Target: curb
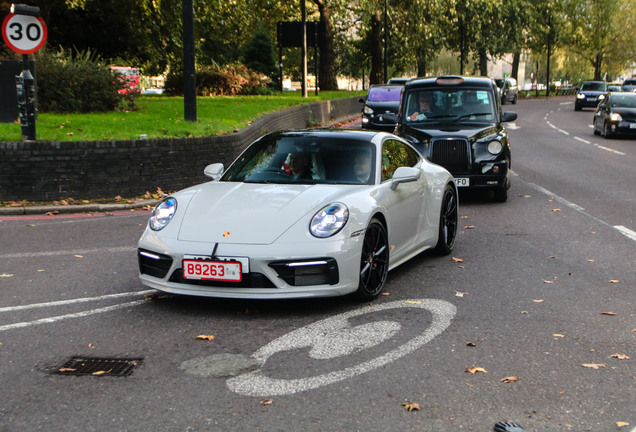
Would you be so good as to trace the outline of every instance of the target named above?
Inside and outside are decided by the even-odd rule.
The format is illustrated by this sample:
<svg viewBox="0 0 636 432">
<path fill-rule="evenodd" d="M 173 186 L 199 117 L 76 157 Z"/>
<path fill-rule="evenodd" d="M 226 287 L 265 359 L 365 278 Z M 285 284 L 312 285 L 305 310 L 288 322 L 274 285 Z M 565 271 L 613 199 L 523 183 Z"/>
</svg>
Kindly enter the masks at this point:
<svg viewBox="0 0 636 432">
<path fill-rule="evenodd" d="M 36 206 L 4 207 L 0 207 L 0 216 L 17 216 L 43 214 L 54 212 L 57 214 L 82 213 L 96 213 L 132 210 L 140 209 L 148 206 L 153 207 L 161 200 L 143 200 L 130 204 L 97 204 L 75 205 L 58 205 Z"/>
</svg>

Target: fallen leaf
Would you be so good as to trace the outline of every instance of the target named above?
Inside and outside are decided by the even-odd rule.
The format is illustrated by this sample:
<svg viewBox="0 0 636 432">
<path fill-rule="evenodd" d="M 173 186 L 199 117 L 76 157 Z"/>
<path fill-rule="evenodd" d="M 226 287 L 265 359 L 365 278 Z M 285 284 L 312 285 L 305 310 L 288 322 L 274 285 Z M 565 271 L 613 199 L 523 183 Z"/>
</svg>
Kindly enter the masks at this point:
<svg viewBox="0 0 636 432">
<path fill-rule="evenodd" d="M 475 347 L 476 345 L 475 343 L 471 342 L 467 342 L 466 345 L 468 347 Z"/>
<path fill-rule="evenodd" d="M 484 369 L 485 368 L 477 367 L 473 365 L 471 368 L 466 369 L 466 372 L 470 372 L 472 374 L 476 374 L 477 372 L 481 372 L 486 373 L 488 372 Z"/>
<path fill-rule="evenodd" d="M 518 377 L 516 376 L 511 376 L 503 378 L 499 381 L 506 383 L 514 383 L 518 381 Z"/>
<path fill-rule="evenodd" d="M 265 405 L 263 406 L 271 405 L 273 404 L 273 400 L 262 400 L 261 402 L 260 400 L 260 405 Z"/>
<path fill-rule="evenodd" d="M 469 293 L 467 292 L 456 292 L 455 296 L 456 295 L 458 297 L 463 297 L 467 295 L 469 295 Z"/>
<path fill-rule="evenodd" d="M 76 254 L 75 256 L 74 254 L 74 257 L 78 258 L 82 258 L 85 256 Z"/>
<path fill-rule="evenodd" d="M 94 375 L 99 375 L 97 376 L 107 374 L 113 371 L 111 370 L 113 369 L 106 371 L 98 371 L 91 374 Z"/>
<path fill-rule="evenodd" d="M 609 283 L 616 284 L 616 283 L 620 283 L 620 280 L 609 280 Z"/>
<path fill-rule="evenodd" d="M 552 209 L 552 212 L 559 212 L 562 210 L 558 208 L 554 208 L 556 209 Z"/>
<path fill-rule="evenodd" d="M 57 372 L 72 372 L 77 370 L 74 368 L 61 368 L 57 370 L 59 371 Z"/>
<path fill-rule="evenodd" d="M 455 257 L 452 257 L 453 262 L 456 263 L 460 263 L 464 262 L 464 259 L 459 258 Z"/>
<path fill-rule="evenodd" d="M 597 260 L 591 259 L 589 259 L 586 261 L 592 263 L 596 261 Z"/>
<path fill-rule="evenodd" d="M 465 228 L 463 229 L 473 229 L 476 227 L 473 225 L 468 225 L 463 227 Z"/>
<path fill-rule="evenodd" d="M 0 273 L 0 278 L 4 278 L 13 277 L 14 275 L 15 274 L 2 273 L 1 275 Z"/>
<path fill-rule="evenodd" d="M 545 301 L 542 299 L 534 299 L 533 302 L 538 303 L 542 303 Z"/>
<path fill-rule="evenodd" d="M 380 294 L 384 296 L 388 296 L 391 294 L 388 292 L 384 292 Z"/>
<path fill-rule="evenodd" d="M 196 339 L 206 340 L 211 341 L 209 340 L 213 340 L 216 338 L 212 335 L 198 335 L 197 334 Z"/>
<path fill-rule="evenodd" d="M 421 304 L 423 302 L 419 301 L 414 301 L 409 300 L 405 301 L 405 303 L 413 305 Z"/>
<path fill-rule="evenodd" d="M 548 280 L 543 280 L 543 283 L 547 284 L 551 284 L 555 282 Z"/>
<path fill-rule="evenodd" d="M 405 402 L 407 403 L 403 403 L 400 405 L 406 408 L 404 409 L 410 412 L 415 410 L 419 411 L 420 407 L 419 404 L 411 402 Z"/>
<path fill-rule="evenodd" d="M 582 364 L 583 367 L 587 368 L 591 368 L 596 370 L 600 368 L 604 368 L 606 367 L 605 364 Z"/>
<path fill-rule="evenodd" d="M 40 272 L 44 272 L 47 270 L 42 269 L 38 269 L 35 271 Z"/>
<path fill-rule="evenodd" d="M 553 337 L 562 338 L 563 338 L 566 336 L 562 334 L 553 334 Z"/>
<path fill-rule="evenodd" d="M 617 353 L 612 355 L 609 357 L 616 358 L 622 360 L 626 360 L 630 359 L 630 357 L 626 355 L 622 354 L 619 354 Z"/>
<path fill-rule="evenodd" d="M 153 300 L 158 299 L 158 295 L 156 294 L 145 294 L 144 297 L 146 299 Z"/>
<path fill-rule="evenodd" d="M 53 212 L 46 212 L 45 215 L 50 216 L 54 216 L 58 214 L 60 212 L 56 211 L 51 211 Z"/>
<path fill-rule="evenodd" d="M 613 316 L 617 315 L 617 313 L 613 312 L 601 312 L 602 315 L 606 315 Z"/>
<path fill-rule="evenodd" d="M 616 423 L 617 427 L 622 427 L 629 426 L 629 422 L 625 422 L 619 421 L 617 422 Z"/>
</svg>

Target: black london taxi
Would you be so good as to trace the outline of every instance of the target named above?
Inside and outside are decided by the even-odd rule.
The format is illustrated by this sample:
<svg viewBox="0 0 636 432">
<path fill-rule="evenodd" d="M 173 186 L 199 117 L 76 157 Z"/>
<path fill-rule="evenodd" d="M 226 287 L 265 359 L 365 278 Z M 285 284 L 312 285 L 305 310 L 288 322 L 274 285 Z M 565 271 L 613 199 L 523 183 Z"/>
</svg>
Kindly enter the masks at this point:
<svg viewBox="0 0 636 432">
<path fill-rule="evenodd" d="M 513 121 L 518 117 L 515 112 L 502 112 L 500 100 L 495 82 L 491 78 L 460 76 L 440 76 L 414 79 L 406 83 L 402 95 L 395 133 L 408 141 L 416 147 L 426 159 L 444 167 L 453 174 L 458 187 L 469 189 L 489 189 L 494 191 L 494 198 L 498 203 L 507 201 L 511 180 L 510 175 L 511 157 L 509 136 L 502 123 Z"/>
</svg>

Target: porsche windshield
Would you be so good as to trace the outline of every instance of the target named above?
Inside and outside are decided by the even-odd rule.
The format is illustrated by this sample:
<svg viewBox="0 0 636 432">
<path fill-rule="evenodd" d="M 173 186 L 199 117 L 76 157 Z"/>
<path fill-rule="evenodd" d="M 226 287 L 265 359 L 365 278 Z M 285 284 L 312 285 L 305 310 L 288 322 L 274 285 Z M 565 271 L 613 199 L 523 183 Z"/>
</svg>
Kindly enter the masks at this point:
<svg viewBox="0 0 636 432">
<path fill-rule="evenodd" d="M 256 183 L 307 184 L 371 184 L 375 177 L 374 172 L 375 161 L 374 146 L 368 142 L 355 140 L 329 137 L 316 138 L 315 136 L 288 136 L 261 139 L 250 146 L 229 168 L 220 181 Z M 367 167 L 368 172 L 367 179 L 355 174 L 354 163 L 360 165 L 362 160 Z"/>
<path fill-rule="evenodd" d="M 491 123 L 496 121 L 496 105 L 491 92 L 483 89 L 462 88 L 424 89 L 414 89 L 408 93 L 404 107 L 403 117 L 405 123 L 430 122 L 486 122 Z"/>
</svg>

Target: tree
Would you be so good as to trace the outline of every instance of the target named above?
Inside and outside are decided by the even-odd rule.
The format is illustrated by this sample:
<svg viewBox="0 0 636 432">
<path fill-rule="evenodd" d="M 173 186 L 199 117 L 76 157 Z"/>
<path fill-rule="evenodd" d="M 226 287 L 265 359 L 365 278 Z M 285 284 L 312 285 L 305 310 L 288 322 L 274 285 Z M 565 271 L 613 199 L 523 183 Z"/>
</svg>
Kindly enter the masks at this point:
<svg viewBox="0 0 636 432">
<path fill-rule="evenodd" d="M 267 76 L 272 80 L 278 82 L 278 69 L 276 60 L 274 56 L 273 48 L 273 44 L 268 32 L 261 26 L 244 47 L 243 54 L 244 65 L 253 70 L 261 73 Z"/>
</svg>

